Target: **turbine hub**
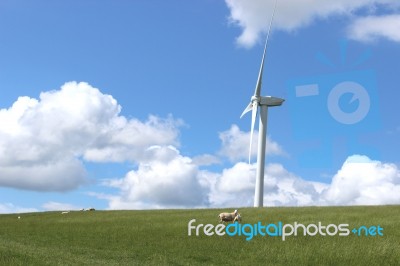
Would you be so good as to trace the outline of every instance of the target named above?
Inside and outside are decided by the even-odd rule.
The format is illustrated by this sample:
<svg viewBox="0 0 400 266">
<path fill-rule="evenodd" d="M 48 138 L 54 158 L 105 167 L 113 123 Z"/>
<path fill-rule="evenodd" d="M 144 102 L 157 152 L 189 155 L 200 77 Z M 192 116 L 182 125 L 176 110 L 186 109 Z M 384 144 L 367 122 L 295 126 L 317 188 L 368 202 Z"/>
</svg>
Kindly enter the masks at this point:
<svg viewBox="0 0 400 266">
<path fill-rule="evenodd" d="M 260 103 L 261 97 L 257 96 L 252 96 L 251 99 L 252 104 L 254 102 Z"/>
</svg>

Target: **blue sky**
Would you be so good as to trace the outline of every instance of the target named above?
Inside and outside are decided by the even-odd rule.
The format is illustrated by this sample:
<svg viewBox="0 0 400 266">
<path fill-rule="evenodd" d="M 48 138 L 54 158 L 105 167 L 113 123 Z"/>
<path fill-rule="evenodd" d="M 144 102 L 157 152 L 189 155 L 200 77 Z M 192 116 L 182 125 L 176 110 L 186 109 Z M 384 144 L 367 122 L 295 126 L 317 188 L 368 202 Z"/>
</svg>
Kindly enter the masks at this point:
<svg viewBox="0 0 400 266">
<path fill-rule="evenodd" d="M 197 1 L 5 1 L 0 4 L 0 213 L 88 208 L 115 209 L 175 208 L 253 206 L 256 152 L 254 147 L 251 165 L 246 163 L 250 136 L 250 115 L 238 119 L 253 93 L 259 69 L 264 41 L 274 1 L 215 0 Z M 400 6 L 397 1 L 387 0 L 320 2 L 279 0 L 268 49 L 263 82 L 262 94 L 286 98 L 284 105 L 269 110 L 264 203 L 269 206 L 384 204 L 400 204 L 400 161 L 397 150 L 400 146 L 399 91 Z M 296 87 L 311 84 L 319 87 L 319 94 L 311 97 L 296 97 Z M 331 93 L 343 82 L 352 82 L 335 102 Z M 338 117 L 354 118 L 361 106 L 367 111 L 349 124 L 342 123 Z M 354 84 L 358 84 L 367 97 L 354 94 Z"/>
</svg>

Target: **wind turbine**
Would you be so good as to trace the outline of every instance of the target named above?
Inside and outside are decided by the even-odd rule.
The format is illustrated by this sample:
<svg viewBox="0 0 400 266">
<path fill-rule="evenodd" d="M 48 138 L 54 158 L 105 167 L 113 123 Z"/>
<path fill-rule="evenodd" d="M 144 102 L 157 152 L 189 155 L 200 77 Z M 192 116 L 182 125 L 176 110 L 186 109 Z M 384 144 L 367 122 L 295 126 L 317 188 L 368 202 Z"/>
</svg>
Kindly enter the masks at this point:
<svg viewBox="0 0 400 266">
<path fill-rule="evenodd" d="M 250 164 L 251 150 L 255 121 L 257 116 L 258 108 L 260 108 L 259 130 L 258 143 L 257 163 L 256 178 L 254 202 L 254 207 L 263 207 L 263 199 L 264 177 L 265 159 L 266 139 L 267 121 L 268 107 L 281 106 L 285 99 L 269 96 L 261 96 L 262 77 L 263 73 L 264 64 L 268 41 L 275 12 L 276 6 L 276 1 L 275 3 L 274 11 L 271 19 L 267 36 L 265 44 L 260 68 L 257 82 L 254 94 L 251 98 L 250 104 L 247 106 L 241 115 L 241 117 L 248 112 L 252 110 L 251 131 L 250 139 L 249 158 L 249 162 Z"/>
</svg>

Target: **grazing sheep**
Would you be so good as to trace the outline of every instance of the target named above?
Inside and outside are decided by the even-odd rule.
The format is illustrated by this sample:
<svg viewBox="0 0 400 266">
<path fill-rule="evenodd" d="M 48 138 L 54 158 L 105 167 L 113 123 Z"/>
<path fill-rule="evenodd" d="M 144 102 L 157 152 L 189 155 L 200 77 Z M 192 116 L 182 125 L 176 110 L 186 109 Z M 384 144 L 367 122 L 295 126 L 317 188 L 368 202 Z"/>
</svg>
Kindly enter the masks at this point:
<svg viewBox="0 0 400 266">
<path fill-rule="evenodd" d="M 93 207 L 89 208 L 85 208 L 87 209 L 83 208 L 79 211 L 95 211 L 95 208 L 91 208 Z"/>
<path fill-rule="evenodd" d="M 68 211 L 65 211 L 61 212 L 61 214 L 68 214 L 70 212 Z"/>
<path fill-rule="evenodd" d="M 220 222 L 227 222 L 234 221 L 234 220 L 236 217 L 237 216 L 238 212 L 236 209 L 234 212 L 230 213 L 220 213 L 218 216 L 220 220 Z"/>
</svg>

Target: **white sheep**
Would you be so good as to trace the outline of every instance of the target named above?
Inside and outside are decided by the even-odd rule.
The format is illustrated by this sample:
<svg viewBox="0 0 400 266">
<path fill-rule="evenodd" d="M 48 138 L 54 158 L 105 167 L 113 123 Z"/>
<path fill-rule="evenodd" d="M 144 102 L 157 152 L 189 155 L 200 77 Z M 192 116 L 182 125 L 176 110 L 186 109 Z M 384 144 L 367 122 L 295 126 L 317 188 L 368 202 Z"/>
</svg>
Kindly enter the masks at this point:
<svg viewBox="0 0 400 266">
<path fill-rule="evenodd" d="M 61 214 L 68 214 L 70 212 L 68 211 L 65 211 L 61 212 Z"/>
<path fill-rule="evenodd" d="M 236 209 L 234 212 L 230 213 L 220 213 L 218 216 L 220 220 L 220 222 L 227 222 L 234 221 L 234 220 L 236 217 L 237 216 L 238 212 Z"/>
</svg>

